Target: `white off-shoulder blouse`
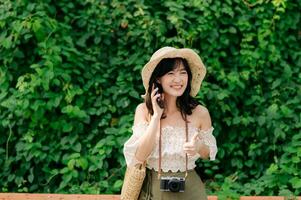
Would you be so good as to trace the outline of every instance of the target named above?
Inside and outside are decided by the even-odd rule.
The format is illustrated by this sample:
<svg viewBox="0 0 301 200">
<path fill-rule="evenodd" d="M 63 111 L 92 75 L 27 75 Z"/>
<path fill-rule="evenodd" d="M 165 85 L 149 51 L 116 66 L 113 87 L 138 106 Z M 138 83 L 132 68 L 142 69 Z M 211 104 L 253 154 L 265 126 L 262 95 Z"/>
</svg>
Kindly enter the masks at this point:
<svg viewBox="0 0 301 200">
<path fill-rule="evenodd" d="M 162 128 L 162 148 L 162 152 L 161 167 L 163 172 L 167 172 L 170 171 L 175 172 L 179 171 L 183 172 L 186 170 L 185 161 L 186 157 L 183 148 L 183 146 L 186 140 L 185 127 L 166 126 Z M 146 122 L 132 126 L 133 135 L 125 142 L 123 150 L 127 166 L 133 166 L 140 162 L 136 159 L 135 155 L 138 145 L 139 139 L 145 132 L 149 124 Z M 207 130 L 202 130 L 197 128 L 190 124 L 188 124 L 188 140 L 190 140 L 195 134 L 199 134 L 200 142 L 202 142 L 209 147 L 210 152 L 209 154 L 210 160 L 214 160 L 217 153 L 217 149 L 216 140 L 212 133 L 214 129 L 213 127 Z M 154 148 L 152 152 L 147 159 L 146 163 L 146 167 L 158 171 L 159 147 L 159 136 L 157 136 L 156 141 Z M 195 161 L 201 156 L 197 153 L 196 155 L 188 158 L 188 170 L 195 168 Z"/>
</svg>

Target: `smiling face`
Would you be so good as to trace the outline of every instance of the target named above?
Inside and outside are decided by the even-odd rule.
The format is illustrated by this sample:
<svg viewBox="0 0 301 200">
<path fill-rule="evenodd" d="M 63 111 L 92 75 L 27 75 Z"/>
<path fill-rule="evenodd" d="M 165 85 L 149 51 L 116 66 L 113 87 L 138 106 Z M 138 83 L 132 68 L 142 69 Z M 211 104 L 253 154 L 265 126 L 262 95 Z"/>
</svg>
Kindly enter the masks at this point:
<svg viewBox="0 0 301 200">
<path fill-rule="evenodd" d="M 190 96 L 192 75 L 188 62 L 182 58 L 179 57 L 175 58 L 165 58 L 161 60 L 154 70 L 150 78 L 147 91 L 145 98 L 145 102 L 151 116 L 153 113 L 152 101 L 151 97 L 152 87 L 155 82 L 159 83 L 158 87 L 161 94 L 163 88 L 164 99 L 170 97 L 176 97 L 178 103 L 177 104 L 182 111 L 185 112 L 192 109 L 188 106 L 190 106 L 192 101 Z M 191 112 L 187 112 L 187 114 L 191 114 Z"/>
<path fill-rule="evenodd" d="M 158 79 L 158 82 L 162 85 L 164 93 L 173 96 L 182 96 L 187 86 L 188 82 L 188 74 L 181 59 L 176 59 L 174 64 L 174 68 L 172 70 L 168 72 Z"/>
</svg>

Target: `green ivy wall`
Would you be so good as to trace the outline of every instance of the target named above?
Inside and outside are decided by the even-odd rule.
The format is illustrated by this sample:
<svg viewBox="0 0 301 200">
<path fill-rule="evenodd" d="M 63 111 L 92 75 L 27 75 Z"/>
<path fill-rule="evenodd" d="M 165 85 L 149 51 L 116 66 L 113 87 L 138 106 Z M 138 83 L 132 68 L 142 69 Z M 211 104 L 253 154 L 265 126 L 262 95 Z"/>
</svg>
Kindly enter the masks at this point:
<svg viewBox="0 0 301 200">
<path fill-rule="evenodd" d="M 144 91 L 140 75 L 140 71 L 153 52 L 163 46 L 186 47 L 195 49 L 202 57 L 208 72 L 197 98 L 210 112 L 219 148 L 216 162 L 199 160 L 197 170 L 206 183 L 209 194 L 215 194 L 222 198 L 235 198 L 241 195 L 301 195 L 301 17 L 301 0 L 228 0 L 144 1 L 128 0 L 124 1 L 68 0 L 53 1 L 1 0 L 0 9 L 0 192 L 98 193 L 119 193 L 125 169 L 125 162 L 122 152 L 123 144 L 131 134 L 131 129 L 135 108 L 142 100 L 140 96 Z"/>
</svg>

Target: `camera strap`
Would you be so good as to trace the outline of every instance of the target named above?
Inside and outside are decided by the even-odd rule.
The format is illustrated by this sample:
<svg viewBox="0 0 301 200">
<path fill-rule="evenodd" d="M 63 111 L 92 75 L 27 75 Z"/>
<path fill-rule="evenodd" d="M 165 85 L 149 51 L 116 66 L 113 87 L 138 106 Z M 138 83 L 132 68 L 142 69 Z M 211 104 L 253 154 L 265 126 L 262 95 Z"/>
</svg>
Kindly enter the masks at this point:
<svg viewBox="0 0 301 200">
<path fill-rule="evenodd" d="M 161 158 L 162 151 L 161 147 L 162 139 L 162 134 L 161 129 L 162 131 L 161 124 L 160 122 L 160 126 L 159 143 L 159 159 L 158 166 L 159 164 L 158 171 L 158 179 L 162 178 L 161 177 L 162 170 L 161 167 L 161 160 L 162 156 Z M 186 152 L 185 157 L 185 171 L 186 169 L 185 175 L 185 179 L 187 178 L 188 174 L 188 156 Z M 188 142 L 188 126 L 187 117 L 185 113 L 185 126 L 186 138 L 186 142 Z"/>
</svg>

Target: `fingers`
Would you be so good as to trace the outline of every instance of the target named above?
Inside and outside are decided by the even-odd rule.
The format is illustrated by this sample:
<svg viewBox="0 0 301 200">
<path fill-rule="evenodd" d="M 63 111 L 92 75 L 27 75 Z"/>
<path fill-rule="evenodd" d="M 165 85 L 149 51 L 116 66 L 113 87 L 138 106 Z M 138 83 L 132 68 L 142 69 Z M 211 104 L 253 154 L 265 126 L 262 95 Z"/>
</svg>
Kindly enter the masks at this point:
<svg viewBox="0 0 301 200">
<path fill-rule="evenodd" d="M 158 88 L 156 88 L 152 91 L 151 96 L 151 98 L 154 102 L 159 96 L 160 98 L 160 93 L 158 93 L 156 94 L 157 90 L 158 92 Z"/>
<path fill-rule="evenodd" d="M 156 95 L 156 92 L 158 92 L 159 88 L 158 87 L 154 88 L 154 83 L 152 86 L 151 98 L 154 104 L 159 96 L 160 98 L 161 96 L 161 100 L 163 95 L 163 94 L 158 93 Z"/>
<path fill-rule="evenodd" d="M 154 88 L 154 84 L 153 83 L 151 95 L 153 97 L 158 90 L 158 88 Z"/>
<path fill-rule="evenodd" d="M 184 142 L 183 148 L 184 152 L 190 157 L 194 156 L 197 152 L 196 149 L 196 145 L 195 147 L 194 143 L 190 142 L 186 142 L 185 144 Z"/>
<path fill-rule="evenodd" d="M 196 134 L 192 137 L 191 141 L 196 142 L 196 141 L 201 139 L 199 135 L 200 134 Z"/>
<path fill-rule="evenodd" d="M 197 154 L 193 152 L 194 153 L 187 153 L 187 156 L 190 158 L 194 156 L 195 155 Z"/>
<path fill-rule="evenodd" d="M 186 153 L 188 157 L 192 157 L 192 156 L 196 155 L 196 152 L 194 151 L 188 151 L 184 152 Z"/>
<path fill-rule="evenodd" d="M 185 144 L 184 142 L 183 148 L 185 148 L 189 149 L 194 147 L 194 145 L 190 142 L 186 142 Z"/>
<path fill-rule="evenodd" d="M 190 143 L 185 143 L 183 146 L 183 150 L 186 151 L 195 151 L 195 145 L 194 145 Z"/>
<path fill-rule="evenodd" d="M 186 152 L 190 152 L 195 151 L 195 148 L 193 147 L 185 147 L 182 149 Z"/>
<path fill-rule="evenodd" d="M 158 98 L 162 95 L 159 93 L 157 94 L 156 94 L 152 97 L 152 101 L 155 102 L 156 102 L 157 98 Z"/>
</svg>

